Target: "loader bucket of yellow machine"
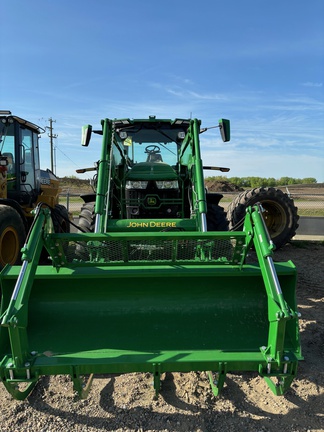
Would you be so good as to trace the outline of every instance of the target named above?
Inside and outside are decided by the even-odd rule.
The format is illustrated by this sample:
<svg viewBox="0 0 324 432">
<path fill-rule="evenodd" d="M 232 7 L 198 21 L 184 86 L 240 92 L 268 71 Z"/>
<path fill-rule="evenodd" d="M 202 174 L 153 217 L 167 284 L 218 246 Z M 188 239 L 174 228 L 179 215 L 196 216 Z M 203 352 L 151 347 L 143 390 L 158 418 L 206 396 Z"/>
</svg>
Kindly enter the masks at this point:
<svg viewBox="0 0 324 432">
<path fill-rule="evenodd" d="M 250 214 L 246 223 L 250 230 L 236 233 L 149 233 L 145 236 L 133 233 L 91 234 L 53 234 L 40 241 L 36 239 L 33 258 L 26 249 L 23 268 L 6 267 L 1 275 L 0 377 L 9 392 L 17 399 L 25 399 L 41 375 L 68 374 L 81 397 L 86 397 L 94 374 L 149 372 L 153 373 L 155 390 L 159 391 L 161 374 L 172 371 L 208 371 L 214 394 L 219 394 L 227 372 L 255 371 L 263 376 L 276 394 L 282 394 L 289 386 L 296 372 L 298 362 L 301 358 L 295 295 L 296 275 L 295 267 L 291 262 L 274 264 L 268 260 L 271 251 L 261 250 L 253 232 L 257 229 Z M 44 242 L 53 259 L 53 266 L 36 266 L 35 261 Z M 259 260 L 254 264 L 246 264 L 246 249 L 254 238 Z"/>
</svg>

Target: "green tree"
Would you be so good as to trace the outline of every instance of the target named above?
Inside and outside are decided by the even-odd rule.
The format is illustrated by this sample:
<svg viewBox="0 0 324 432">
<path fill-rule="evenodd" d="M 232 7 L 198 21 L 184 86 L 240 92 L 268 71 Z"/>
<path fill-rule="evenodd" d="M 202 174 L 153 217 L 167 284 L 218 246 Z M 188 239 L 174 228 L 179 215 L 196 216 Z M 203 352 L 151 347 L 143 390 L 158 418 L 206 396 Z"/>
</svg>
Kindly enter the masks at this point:
<svg viewBox="0 0 324 432">
<path fill-rule="evenodd" d="M 316 184 L 317 182 L 318 181 L 314 178 L 303 178 L 301 181 L 302 184 Z"/>
<path fill-rule="evenodd" d="M 259 177 L 251 177 L 250 180 L 250 185 L 252 188 L 264 186 L 266 185 L 266 179 Z"/>
<path fill-rule="evenodd" d="M 302 178 L 304 179 L 288 177 L 282 177 L 278 179 L 273 178 L 253 177 L 232 177 L 228 178 L 224 176 L 216 176 L 214 177 L 207 177 L 205 181 L 219 181 L 217 182 L 226 181 L 232 183 L 237 186 L 245 188 L 266 187 L 274 187 L 290 185 L 299 184 L 316 184 L 317 182 L 316 178 Z"/>
<path fill-rule="evenodd" d="M 278 180 L 277 185 L 280 186 L 284 186 L 292 183 L 289 183 L 290 179 L 290 177 L 282 177 Z"/>
<path fill-rule="evenodd" d="M 233 184 L 239 187 L 243 186 L 242 185 L 241 182 L 241 178 L 239 177 L 233 177 L 229 178 L 229 181 Z"/>
<path fill-rule="evenodd" d="M 267 187 L 275 187 L 277 184 L 277 180 L 274 178 L 268 178 L 267 181 Z"/>
</svg>

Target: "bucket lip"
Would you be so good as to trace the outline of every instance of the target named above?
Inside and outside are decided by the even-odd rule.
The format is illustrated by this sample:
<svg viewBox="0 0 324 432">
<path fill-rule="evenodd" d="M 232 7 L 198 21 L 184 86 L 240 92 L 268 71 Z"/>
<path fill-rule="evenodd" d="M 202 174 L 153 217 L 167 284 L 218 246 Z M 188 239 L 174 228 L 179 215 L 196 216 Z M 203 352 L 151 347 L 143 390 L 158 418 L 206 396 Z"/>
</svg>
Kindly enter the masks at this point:
<svg viewBox="0 0 324 432">
<path fill-rule="evenodd" d="M 84 365 L 115 365 L 134 364 L 142 363 L 143 364 L 156 364 L 157 362 L 163 364 L 188 364 L 199 363 L 202 367 L 204 362 L 227 362 L 235 364 L 236 362 L 247 363 L 256 363 L 265 362 L 265 358 L 260 350 L 250 351 L 240 351 L 206 350 L 160 350 L 144 351 L 105 349 L 97 349 L 99 350 L 84 351 L 69 353 L 52 353 L 38 354 L 34 362 L 33 366 L 37 367 L 57 365 L 73 365 L 77 366 Z"/>
<path fill-rule="evenodd" d="M 261 274 L 260 266 L 256 263 L 246 264 L 242 267 L 235 265 L 208 263 L 186 264 L 170 264 L 164 263 L 158 264 L 154 263 L 148 263 L 115 265 L 111 264 L 107 265 L 96 265 L 84 263 L 80 264 L 72 264 L 68 266 L 57 268 L 50 265 L 39 266 L 36 271 L 35 278 L 37 279 L 42 277 L 50 279 L 57 279 L 61 277 L 78 277 L 91 278 L 95 275 L 105 278 L 109 278 L 115 276 L 120 276 L 128 278 L 140 275 L 144 277 L 144 275 L 151 276 L 158 273 L 162 277 L 171 275 L 182 277 L 200 277 L 203 275 L 217 276 L 230 275 L 234 277 L 248 276 L 254 274 Z M 278 275 L 292 275 L 297 273 L 296 266 L 290 261 L 285 262 L 278 262 L 274 263 Z M 2 271 L 1 276 L 3 280 L 15 280 L 19 274 L 21 266 L 6 266 Z"/>
<path fill-rule="evenodd" d="M 233 351 L 211 350 L 176 350 L 144 352 L 139 351 L 115 350 L 110 350 L 83 351 L 71 353 L 49 355 L 48 353 L 44 354 L 38 354 L 33 362 L 32 367 L 37 369 L 40 373 L 45 375 L 70 374 L 71 367 L 82 369 L 82 373 L 106 374 L 118 372 L 124 373 L 137 372 L 149 372 L 158 364 L 161 372 L 172 371 L 203 371 L 216 370 L 220 364 L 227 364 L 227 370 L 236 371 L 254 371 L 259 372 L 261 366 L 266 368 L 267 364 L 267 360 L 261 351 Z M 303 359 L 299 351 L 294 352 L 290 351 L 290 361 L 295 362 Z M 2 360 L 0 368 L 5 368 L 5 362 Z M 7 361 L 11 360 L 7 356 Z"/>
</svg>

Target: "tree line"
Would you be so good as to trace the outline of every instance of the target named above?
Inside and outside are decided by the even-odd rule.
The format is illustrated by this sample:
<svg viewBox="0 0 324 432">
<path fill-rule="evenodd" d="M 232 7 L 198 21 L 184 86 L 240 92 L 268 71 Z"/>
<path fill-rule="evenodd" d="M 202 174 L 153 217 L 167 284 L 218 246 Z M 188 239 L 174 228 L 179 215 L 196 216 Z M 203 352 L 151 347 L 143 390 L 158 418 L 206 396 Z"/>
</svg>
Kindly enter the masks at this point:
<svg viewBox="0 0 324 432">
<path fill-rule="evenodd" d="M 299 184 L 316 184 L 317 180 L 314 178 L 304 178 L 302 179 L 298 178 L 286 177 L 282 177 L 278 179 L 273 178 L 253 177 L 234 177 L 218 176 L 213 177 L 208 177 L 204 180 L 212 181 L 216 181 L 223 182 L 221 181 L 229 182 L 237 186 L 245 188 L 264 187 L 274 187 L 290 185 Z"/>
</svg>

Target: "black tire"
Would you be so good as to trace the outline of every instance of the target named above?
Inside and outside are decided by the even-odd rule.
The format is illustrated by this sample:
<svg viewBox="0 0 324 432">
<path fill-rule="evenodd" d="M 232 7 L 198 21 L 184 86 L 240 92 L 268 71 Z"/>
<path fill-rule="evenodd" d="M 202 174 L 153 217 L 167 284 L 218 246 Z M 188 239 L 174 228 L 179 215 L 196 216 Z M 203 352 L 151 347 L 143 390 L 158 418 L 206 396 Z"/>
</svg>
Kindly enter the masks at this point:
<svg viewBox="0 0 324 432">
<path fill-rule="evenodd" d="M 0 205 L 0 268 L 3 268 L 7 264 L 13 265 L 21 263 L 21 249 L 24 244 L 26 236 L 26 232 L 23 220 L 17 211 L 12 207 L 5 205 Z"/>
<path fill-rule="evenodd" d="M 95 224 L 95 215 L 94 211 L 95 203 L 93 202 L 87 202 L 82 205 L 81 210 L 79 217 L 79 226 L 81 229 L 77 231 L 80 233 L 84 232 L 89 233 L 94 232 Z M 77 258 L 83 260 L 89 260 L 89 254 L 87 246 L 85 242 L 78 242 L 75 250 Z"/>
<path fill-rule="evenodd" d="M 226 214 L 223 207 L 210 203 L 207 202 L 207 212 L 206 216 L 207 222 L 207 230 L 210 231 L 227 231 L 229 230 L 228 225 L 229 227 L 229 224 L 226 218 Z"/>
<path fill-rule="evenodd" d="M 87 202 L 82 205 L 81 211 L 79 217 L 79 224 L 80 228 L 86 232 L 94 232 L 95 224 L 95 215 L 94 211 L 95 203 L 93 202 Z M 78 232 L 82 232 L 80 229 Z"/>
<path fill-rule="evenodd" d="M 54 229 L 56 233 L 64 233 L 62 232 L 68 233 L 70 232 L 70 230 L 69 215 L 67 209 L 63 205 L 57 204 L 54 209 L 53 221 Z"/>
<path fill-rule="evenodd" d="M 70 231 L 69 215 L 67 210 L 65 206 L 57 204 L 52 211 L 52 220 L 55 233 L 69 233 Z M 47 250 L 44 245 L 42 250 L 39 263 L 42 265 L 48 265 L 52 262 L 49 258 L 49 254 Z M 64 241 L 63 248 L 66 253 L 68 249 L 68 243 Z"/>
<path fill-rule="evenodd" d="M 294 206 L 294 201 L 285 193 L 279 189 L 259 187 L 251 190 L 245 191 L 240 194 L 233 200 L 228 209 L 227 214 L 227 218 L 229 222 L 229 228 L 232 230 L 242 230 L 243 226 L 242 220 L 244 219 L 247 207 L 252 206 L 259 202 L 265 210 L 263 216 L 271 238 L 277 249 L 281 248 L 292 239 L 296 233 L 299 217 L 297 213 L 297 207 Z"/>
<path fill-rule="evenodd" d="M 229 231 L 228 222 L 226 218 L 226 214 L 223 207 L 213 203 L 207 201 L 207 213 L 206 217 L 207 221 L 207 231 Z M 212 257 L 215 259 L 223 258 L 227 258 L 227 260 L 231 260 L 232 254 L 233 249 L 230 240 L 217 240 L 215 243 L 215 249 L 212 253 Z"/>
</svg>

